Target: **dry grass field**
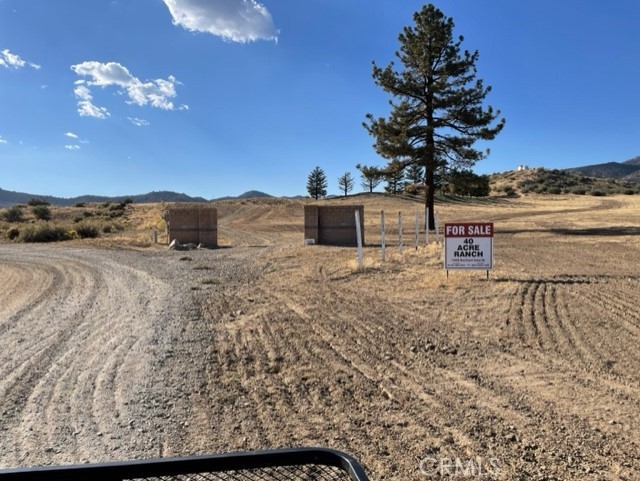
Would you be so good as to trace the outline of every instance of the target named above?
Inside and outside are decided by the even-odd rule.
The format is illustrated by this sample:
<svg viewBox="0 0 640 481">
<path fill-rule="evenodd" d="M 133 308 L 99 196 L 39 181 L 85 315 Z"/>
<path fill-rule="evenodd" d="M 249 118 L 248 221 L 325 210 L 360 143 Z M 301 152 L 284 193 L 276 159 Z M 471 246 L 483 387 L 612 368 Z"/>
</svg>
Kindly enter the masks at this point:
<svg viewBox="0 0 640 481">
<path fill-rule="evenodd" d="M 162 448 L 147 455 L 175 455 L 317 444 L 344 450 L 362 461 L 372 480 L 405 479 L 632 480 L 640 473 L 640 222 L 640 196 L 537 196 L 482 200 L 451 199 L 437 206 L 440 221 L 493 221 L 495 225 L 495 267 L 488 279 L 482 271 L 444 273 L 441 244 L 425 245 L 422 231 L 418 250 L 413 246 L 416 209 L 423 215 L 421 203 L 378 195 L 321 201 L 325 204 L 365 204 L 366 245 L 363 271 L 358 270 L 354 248 L 303 245 L 304 201 L 275 199 L 218 202 L 220 250 L 205 258 L 198 252 L 161 254 L 189 260 L 181 263 L 189 276 L 206 276 L 206 283 L 192 287 L 197 314 L 183 327 L 174 351 L 194 367 L 183 374 L 185 394 L 177 401 L 188 413 L 188 422 L 161 438 Z M 160 205 L 133 205 L 128 228 L 98 240 L 70 241 L 69 245 L 121 246 L 132 239 L 135 247 L 164 252 L 167 247 L 150 245 L 150 228 L 161 223 Z M 387 260 L 381 261 L 380 210 L 386 211 Z M 237 273 L 231 278 L 219 273 L 216 259 L 234 262 Z M 397 243 L 397 212 L 404 217 L 404 247 L 401 255 Z"/>
<path fill-rule="evenodd" d="M 215 362 L 209 367 L 211 388 L 202 398 L 200 417 L 214 429 L 223 428 L 216 444 L 203 435 L 198 449 L 316 444 L 335 446 L 355 454 L 364 461 L 374 479 L 420 479 L 436 473 L 445 477 L 456 474 L 455 462 L 465 463 L 458 475 L 483 472 L 501 479 L 634 479 L 640 471 L 640 387 L 638 343 L 640 339 L 640 197 L 609 197 L 547 196 L 467 202 L 459 200 L 439 205 L 440 220 L 488 220 L 496 223 L 495 268 L 488 281 L 483 272 L 452 272 L 447 280 L 442 267 L 442 246 L 414 247 L 415 212 L 421 205 L 378 195 L 323 201 L 330 204 L 365 203 L 366 211 L 365 271 L 358 273 L 355 249 L 302 245 L 303 206 L 289 201 L 228 203 L 219 206 L 221 231 L 227 244 L 252 246 L 262 273 L 245 286 L 231 285 L 207 300 L 204 312 L 211 325 Z M 388 245 L 386 263 L 381 262 L 379 211 L 386 210 L 387 244 L 396 244 L 397 211 L 404 212 L 404 253 Z M 196 426 L 192 439 L 200 437 Z"/>
</svg>

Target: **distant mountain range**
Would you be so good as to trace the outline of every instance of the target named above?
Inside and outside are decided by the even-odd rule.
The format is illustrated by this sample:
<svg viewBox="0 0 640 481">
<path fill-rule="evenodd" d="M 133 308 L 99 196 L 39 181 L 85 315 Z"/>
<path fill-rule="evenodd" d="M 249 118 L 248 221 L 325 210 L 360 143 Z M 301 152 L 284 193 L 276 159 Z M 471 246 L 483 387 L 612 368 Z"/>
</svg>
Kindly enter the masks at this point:
<svg viewBox="0 0 640 481">
<path fill-rule="evenodd" d="M 136 203 L 176 202 L 194 202 L 201 203 L 210 201 L 201 197 L 193 197 L 182 193 L 178 193 L 170 191 L 156 191 L 141 195 L 119 196 L 112 197 L 104 196 L 87 195 L 70 198 L 64 198 L 52 196 L 39 195 L 5 190 L 0 188 L 0 207 L 6 207 L 18 204 L 27 204 L 30 199 L 35 198 L 45 200 L 53 205 L 70 206 L 78 203 L 105 202 L 121 202 L 127 199 L 131 199 Z M 270 195 L 257 191 L 253 190 L 236 197 L 222 197 L 214 200 L 242 199 L 256 197 L 271 197 Z"/>
<path fill-rule="evenodd" d="M 272 197 L 272 196 L 263 192 L 254 190 L 250 190 L 238 196 L 227 196 L 213 199 L 213 201 L 235 200 L 237 199 L 260 198 L 268 198 Z"/>
<path fill-rule="evenodd" d="M 610 162 L 585 166 L 576 168 L 564 169 L 567 173 L 577 173 L 592 177 L 617 179 L 628 182 L 640 183 L 640 155 L 624 162 Z"/>
</svg>

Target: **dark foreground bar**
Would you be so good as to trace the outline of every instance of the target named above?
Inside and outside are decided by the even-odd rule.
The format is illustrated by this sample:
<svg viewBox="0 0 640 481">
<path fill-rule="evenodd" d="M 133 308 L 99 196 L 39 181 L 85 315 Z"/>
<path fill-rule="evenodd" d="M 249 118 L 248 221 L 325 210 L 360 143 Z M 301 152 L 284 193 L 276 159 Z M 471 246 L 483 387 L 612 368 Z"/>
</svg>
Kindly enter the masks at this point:
<svg viewBox="0 0 640 481">
<path fill-rule="evenodd" d="M 139 480 L 166 481 L 203 481 L 234 480 L 251 481 L 256 480 L 273 481 L 304 480 L 325 481 L 369 481 L 363 469 L 355 459 L 339 451 L 321 448 L 301 448 L 280 450 L 224 454 L 218 455 L 99 464 L 93 464 L 0 470 L 0 481 L 90 481 L 135 481 Z"/>
</svg>

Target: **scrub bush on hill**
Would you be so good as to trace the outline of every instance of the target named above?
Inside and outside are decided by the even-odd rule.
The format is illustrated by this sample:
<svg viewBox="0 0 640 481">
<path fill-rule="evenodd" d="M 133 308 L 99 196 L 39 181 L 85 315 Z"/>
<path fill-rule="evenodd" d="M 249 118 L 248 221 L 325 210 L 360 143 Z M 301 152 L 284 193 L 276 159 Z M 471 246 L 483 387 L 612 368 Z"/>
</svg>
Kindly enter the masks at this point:
<svg viewBox="0 0 640 481">
<path fill-rule="evenodd" d="M 31 225 L 22 230 L 19 237 L 19 240 L 26 243 L 37 243 L 56 242 L 70 239 L 67 231 L 64 227 L 47 223 L 39 223 L 41 224 Z"/>
<path fill-rule="evenodd" d="M 20 222 L 24 220 L 23 212 L 21 207 L 16 205 L 7 209 L 7 210 L 3 212 L 2 216 L 5 221 L 10 222 Z"/>
<path fill-rule="evenodd" d="M 97 226 L 89 224 L 81 224 L 76 227 L 75 230 L 79 238 L 95 238 L 99 236 L 99 229 Z"/>
<path fill-rule="evenodd" d="M 5 237 L 9 240 L 14 240 L 18 238 L 20 234 L 20 230 L 16 227 L 10 227 L 5 234 Z"/>
<path fill-rule="evenodd" d="M 37 205 L 31 208 L 32 212 L 37 219 L 46 221 L 51 219 L 51 210 L 45 205 Z"/>
<path fill-rule="evenodd" d="M 30 198 L 27 204 L 30 206 L 34 207 L 39 206 L 49 206 L 50 202 L 47 201 L 42 199 L 36 198 Z"/>
</svg>

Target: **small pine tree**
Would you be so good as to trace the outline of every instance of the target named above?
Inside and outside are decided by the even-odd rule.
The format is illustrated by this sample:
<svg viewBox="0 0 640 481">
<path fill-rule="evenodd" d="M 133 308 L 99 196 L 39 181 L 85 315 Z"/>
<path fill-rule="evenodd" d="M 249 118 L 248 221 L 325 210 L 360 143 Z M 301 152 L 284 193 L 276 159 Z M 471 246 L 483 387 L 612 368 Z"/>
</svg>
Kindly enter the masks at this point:
<svg viewBox="0 0 640 481">
<path fill-rule="evenodd" d="M 384 175 L 384 179 L 387 184 L 385 187 L 385 191 L 391 194 L 397 194 L 404 189 L 405 183 L 405 175 L 404 171 L 399 164 L 390 163 L 385 171 Z"/>
<path fill-rule="evenodd" d="M 355 182 L 350 172 L 347 172 L 338 178 L 338 183 L 341 191 L 344 192 L 345 198 L 353 188 Z"/>
<path fill-rule="evenodd" d="M 328 183 L 324 171 L 318 166 L 312 170 L 308 177 L 307 184 L 307 190 L 310 196 L 316 199 L 326 196 Z"/>
<path fill-rule="evenodd" d="M 382 182 L 384 176 L 382 171 L 377 167 L 362 165 L 357 163 L 356 167 L 361 173 L 361 186 L 365 189 L 370 193 Z"/>
<path fill-rule="evenodd" d="M 409 183 L 414 184 L 420 184 L 425 183 L 425 173 L 424 169 L 421 165 L 417 164 L 411 164 L 406 170 L 406 178 Z"/>
</svg>

